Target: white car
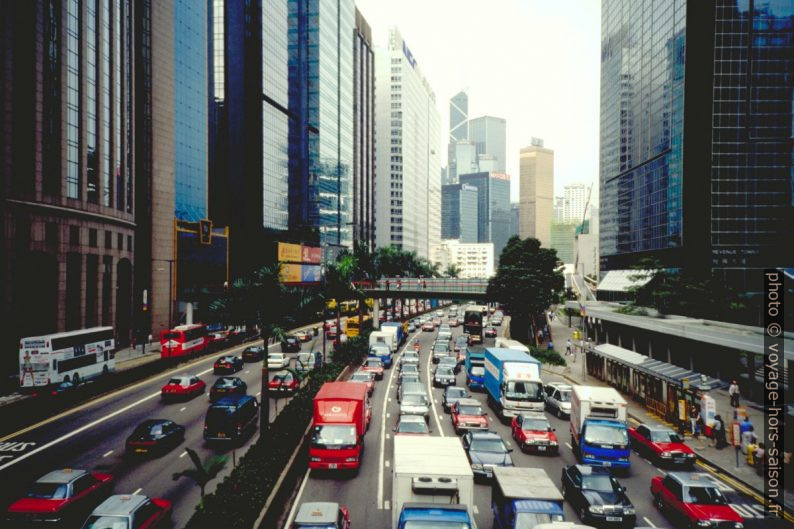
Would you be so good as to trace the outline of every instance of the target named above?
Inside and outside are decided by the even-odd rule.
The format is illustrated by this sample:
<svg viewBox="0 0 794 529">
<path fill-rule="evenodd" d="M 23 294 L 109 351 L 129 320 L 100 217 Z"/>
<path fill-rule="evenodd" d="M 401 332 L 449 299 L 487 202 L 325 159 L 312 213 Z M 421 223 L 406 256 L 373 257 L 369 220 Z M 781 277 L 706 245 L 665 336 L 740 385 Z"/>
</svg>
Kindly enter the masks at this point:
<svg viewBox="0 0 794 529">
<path fill-rule="evenodd" d="M 269 353 L 267 359 L 268 369 L 280 370 L 290 366 L 290 358 L 282 353 Z"/>
</svg>

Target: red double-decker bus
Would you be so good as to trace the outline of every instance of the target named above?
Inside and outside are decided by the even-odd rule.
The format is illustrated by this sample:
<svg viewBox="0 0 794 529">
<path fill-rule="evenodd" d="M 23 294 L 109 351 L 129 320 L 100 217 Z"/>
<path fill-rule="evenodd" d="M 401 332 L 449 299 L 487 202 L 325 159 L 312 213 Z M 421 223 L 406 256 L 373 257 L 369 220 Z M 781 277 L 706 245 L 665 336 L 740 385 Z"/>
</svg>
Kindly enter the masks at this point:
<svg viewBox="0 0 794 529">
<path fill-rule="evenodd" d="M 183 356 L 194 355 L 204 351 L 209 346 L 210 340 L 205 324 L 179 325 L 170 330 L 161 331 L 160 339 L 161 349 L 161 358 L 170 358 Z"/>
</svg>

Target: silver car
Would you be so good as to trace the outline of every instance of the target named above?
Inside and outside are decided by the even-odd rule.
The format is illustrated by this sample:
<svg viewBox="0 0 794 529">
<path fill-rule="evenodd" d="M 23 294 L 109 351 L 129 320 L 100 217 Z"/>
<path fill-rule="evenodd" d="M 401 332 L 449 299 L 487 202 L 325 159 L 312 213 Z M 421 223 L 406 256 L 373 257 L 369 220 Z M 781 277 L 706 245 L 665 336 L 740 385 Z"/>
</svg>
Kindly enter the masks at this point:
<svg viewBox="0 0 794 529">
<path fill-rule="evenodd" d="M 426 394 L 410 393 L 408 394 L 404 394 L 400 402 L 400 415 L 419 415 L 424 417 L 426 422 L 429 422 L 430 404 Z"/>
<path fill-rule="evenodd" d="M 571 397 L 572 387 L 567 384 L 556 382 L 545 385 L 545 405 L 548 410 L 553 412 L 560 418 L 570 416 L 571 408 Z"/>
<path fill-rule="evenodd" d="M 418 366 L 420 361 L 419 355 L 415 352 L 411 351 L 405 351 L 402 355 L 400 361 L 400 365 L 410 365 L 412 364 Z"/>
</svg>

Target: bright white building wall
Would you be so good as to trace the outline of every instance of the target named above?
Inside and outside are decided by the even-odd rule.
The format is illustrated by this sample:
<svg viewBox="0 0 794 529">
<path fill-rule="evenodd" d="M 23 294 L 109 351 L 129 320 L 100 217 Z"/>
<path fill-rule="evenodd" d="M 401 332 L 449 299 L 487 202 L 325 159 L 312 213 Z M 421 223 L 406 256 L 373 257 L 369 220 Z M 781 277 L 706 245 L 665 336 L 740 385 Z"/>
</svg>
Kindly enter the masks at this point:
<svg viewBox="0 0 794 529">
<path fill-rule="evenodd" d="M 460 271 L 459 277 L 468 279 L 473 278 L 489 278 L 495 274 L 494 243 L 461 243 L 456 239 L 448 239 L 435 246 L 432 261 L 439 263 L 439 268 L 442 274 L 449 265 L 456 265 Z"/>
</svg>

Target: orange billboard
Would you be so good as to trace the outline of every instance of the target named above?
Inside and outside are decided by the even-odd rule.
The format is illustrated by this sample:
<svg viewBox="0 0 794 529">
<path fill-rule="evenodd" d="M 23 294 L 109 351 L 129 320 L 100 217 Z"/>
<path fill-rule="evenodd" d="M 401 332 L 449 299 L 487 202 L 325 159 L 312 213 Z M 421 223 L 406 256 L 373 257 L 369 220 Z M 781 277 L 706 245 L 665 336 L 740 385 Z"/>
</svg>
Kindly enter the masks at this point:
<svg viewBox="0 0 794 529">
<path fill-rule="evenodd" d="M 302 245 L 278 242 L 278 262 L 300 262 L 302 257 L 301 252 L 301 246 Z"/>
<path fill-rule="evenodd" d="M 288 263 L 282 263 L 280 271 L 280 278 L 282 282 L 287 283 L 300 283 L 302 280 L 302 268 L 300 264 Z"/>
</svg>

